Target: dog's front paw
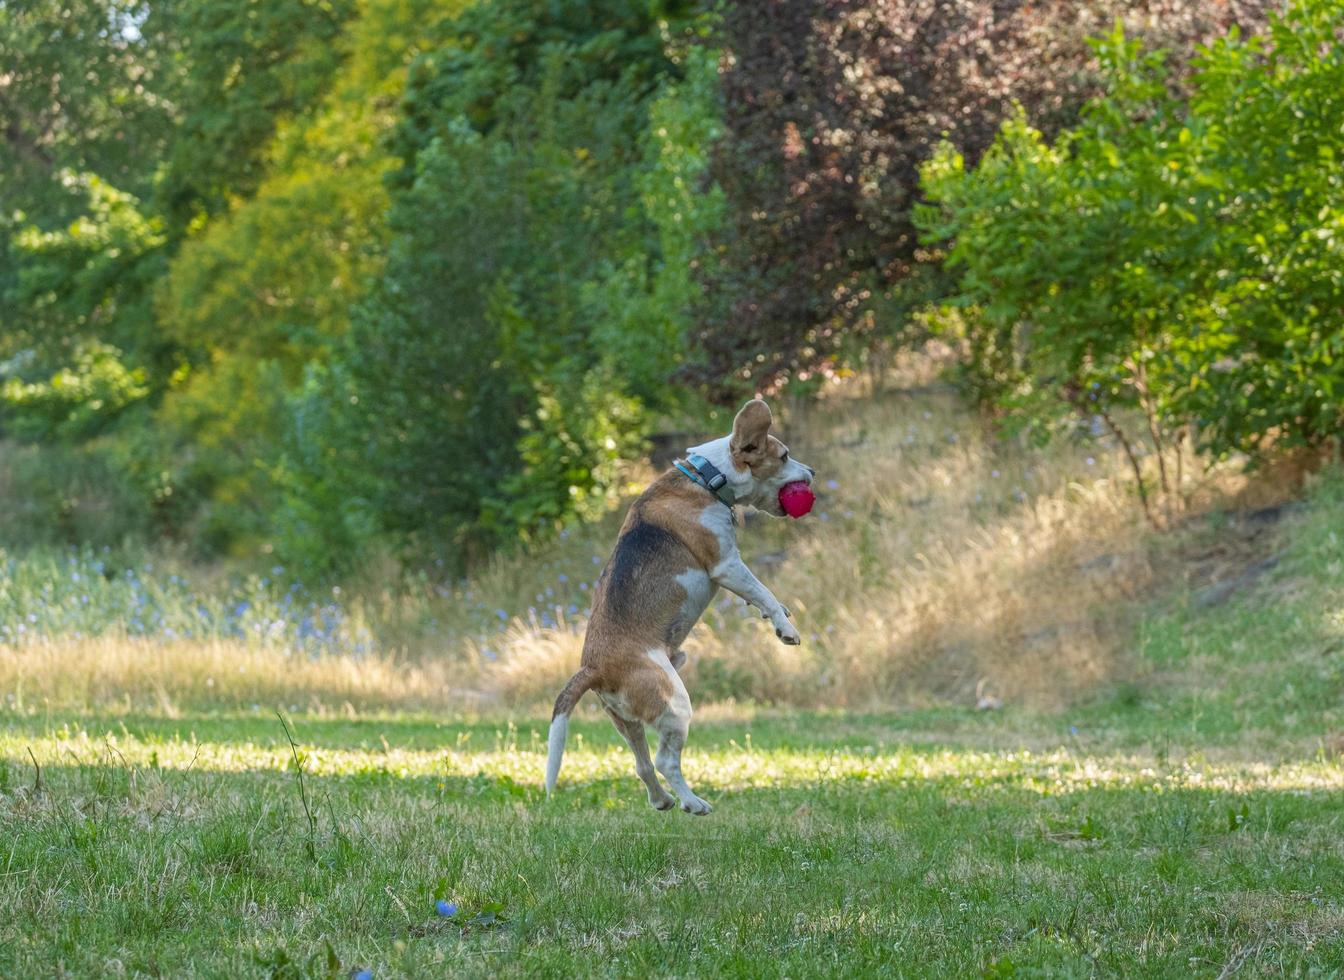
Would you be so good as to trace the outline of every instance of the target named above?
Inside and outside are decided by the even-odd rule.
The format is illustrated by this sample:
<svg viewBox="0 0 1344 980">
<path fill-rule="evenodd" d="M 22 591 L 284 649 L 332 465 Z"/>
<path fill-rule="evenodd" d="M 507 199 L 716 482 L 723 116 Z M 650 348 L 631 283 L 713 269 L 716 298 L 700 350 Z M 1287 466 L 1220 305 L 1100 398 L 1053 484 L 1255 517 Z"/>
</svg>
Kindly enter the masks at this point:
<svg viewBox="0 0 1344 980">
<path fill-rule="evenodd" d="M 786 621 L 781 624 L 776 626 L 776 634 L 779 639 L 787 645 L 798 645 L 802 642 L 799 632 L 793 624 Z"/>
</svg>

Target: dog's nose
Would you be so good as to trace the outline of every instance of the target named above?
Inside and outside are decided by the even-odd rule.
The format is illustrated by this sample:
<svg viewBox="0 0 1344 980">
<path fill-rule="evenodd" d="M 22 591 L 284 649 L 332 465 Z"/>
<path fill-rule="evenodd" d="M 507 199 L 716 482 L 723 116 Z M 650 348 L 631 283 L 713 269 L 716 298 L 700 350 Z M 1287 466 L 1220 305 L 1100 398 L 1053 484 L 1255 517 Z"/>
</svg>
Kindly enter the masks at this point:
<svg viewBox="0 0 1344 980">
<path fill-rule="evenodd" d="M 807 471 L 809 480 L 815 477 L 815 471 L 812 467 L 804 465 L 804 467 Z"/>
</svg>

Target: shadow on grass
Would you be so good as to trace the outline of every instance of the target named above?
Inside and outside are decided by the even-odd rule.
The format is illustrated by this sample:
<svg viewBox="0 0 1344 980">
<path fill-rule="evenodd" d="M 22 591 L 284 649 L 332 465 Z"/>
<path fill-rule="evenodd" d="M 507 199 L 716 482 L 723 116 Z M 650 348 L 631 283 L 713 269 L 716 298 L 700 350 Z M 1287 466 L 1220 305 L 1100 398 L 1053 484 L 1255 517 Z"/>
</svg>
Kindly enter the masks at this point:
<svg viewBox="0 0 1344 980">
<path fill-rule="evenodd" d="M 1107 850 L 1174 849 L 1207 856 L 1209 849 L 1277 848 L 1279 870 L 1308 863 L 1309 879 L 1344 881 L 1344 851 L 1337 846 L 1338 789 L 1293 785 L 1216 789 L 1181 783 L 1126 785 L 1079 783 L 1045 787 L 1032 773 L 1008 772 L 982 777 L 964 773 L 884 778 L 858 773 L 753 786 L 716 777 L 711 766 L 687 761 L 694 787 L 717 808 L 707 819 L 650 809 L 634 772 L 566 777 L 551 800 L 536 781 L 484 767 L 474 773 L 406 775 L 380 768 L 329 775 L 305 774 L 301 783 L 292 767 L 235 771 L 167 769 L 127 762 L 112 752 L 95 757 L 24 767 L 0 761 L 0 820 L 17 837 L 46 820 L 79 837 L 80 827 L 101 823 L 148 826 L 185 819 L 188 830 L 209 814 L 258 813 L 277 828 L 288 824 L 295 839 L 302 838 L 305 804 L 315 815 L 315 833 L 330 834 L 353 820 L 386 826 L 424 820 L 488 834 L 493 821 L 515 819 L 520 806 L 536 821 L 634 835 L 676 833 L 707 840 L 757 837 L 755 847 L 772 846 L 762 834 L 787 838 L 851 834 L 859 824 L 881 829 L 880 837 L 912 836 L 930 847 L 952 846 L 967 853 L 1022 857 L 1024 844 L 1085 856 Z"/>
</svg>

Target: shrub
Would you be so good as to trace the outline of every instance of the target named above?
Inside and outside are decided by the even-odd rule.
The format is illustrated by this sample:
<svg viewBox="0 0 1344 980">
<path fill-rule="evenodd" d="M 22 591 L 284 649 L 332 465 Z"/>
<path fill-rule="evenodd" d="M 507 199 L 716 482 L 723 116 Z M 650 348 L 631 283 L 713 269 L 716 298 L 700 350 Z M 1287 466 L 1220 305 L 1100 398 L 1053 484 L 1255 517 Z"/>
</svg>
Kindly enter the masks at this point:
<svg viewBox="0 0 1344 980">
<path fill-rule="evenodd" d="M 614 493 L 619 461 L 637 453 L 645 427 L 644 404 L 673 403 L 661 392 L 684 330 L 686 267 L 695 231 L 678 233 L 687 175 L 699 165 L 688 145 L 709 126 L 706 112 L 677 113 L 667 86 L 683 82 L 682 3 L 648 8 L 608 2 L 545 3 L 516 0 L 471 8 L 445 30 L 449 40 L 414 66 L 393 144 L 403 161 L 391 177 L 390 240 L 385 275 L 354 316 L 349 335 L 312 397 L 332 399 L 321 450 L 295 469 L 295 506 L 306 486 L 346 484 L 359 502 L 346 527 L 374 527 L 458 569 L 496 545 L 548 534 L 573 516 L 588 517 L 605 508 Z M 703 74 L 685 85 L 691 106 L 705 106 Z M 693 228 L 713 202 L 687 212 Z"/>
<path fill-rule="evenodd" d="M 66 546 L 78 543 L 92 547 L 117 546 L 126 541 L 144 542 L 154 533 L 153 515 L 144 493 L 128 471 L 118 453 L 100 441 L 78 448 L 62 444 L 48 446 L 0 444 L 0 541 L 6 549 L 25 549 L 40 546 Z"/>
<path fill-rule="evenodd" d="M 699 364 L 689 375 L 723 392 L 782 383 L 862 345 L 873 332 L 905 330 L 905 312 L 940 288 L 928 267 L 916 267 L 917 237 L 911 215 L 918 196 L 918 169 L 945 136 L 972 162 L 990 145 L 1001 122 L 1020 104 L 1031 122 L 1049 133 L 1073 120 L 1079 106 L 1097 90 L 1096 64 L 1085 38 L 1120 16 L 1150 40 L 1171 46 L 1183 59 L 1197 41 L 1220 34 L 1228 24 L 1259 24 L 1267 4 L 1260 0 L 1212 5 L 1195 0 L 1137 3 L 1120 0 L 1026 2 L 1022 0 L 871 0 L 847 4 L 746 0 L 723 9 L 725 133 L 713 156 L 711 173 L 726 195 L 728 222 L 718 244 L 725 260 L 704 278 L 713 296 L 699 311 Z"/>
<path fill-rule="evenodd" d="M 1133 444 L 1115 425 L 1118 411 L 1136 409 L 1147 422 L 1144 436 L 1159 453 L 1187 434 L 1215 455 L 1318 442 L 1340 431 L 1341 345 L 1338 322 L 1344 291 L 1339 271 L 1344 199 L 1337 162 L 1344 153 L 1344 50 L 1331 1 L 1300 0 L 1259 39 L 1230 35 L 1197 58 L 1187 99 L 1171 93 L 1163 60 L 1118 30 L 1098 46 L 1108 81 L 1108 94 L 1090 104 L 1080 125 L 1050 143 L 1020 115 L 1004 126 L 994 146 L 974 170 L 947 144 L 924 169 L 925 189 L 935 205 L 920 216 L 932 241 L 954 240 L 948 262 L 959 273 L 959 303 L 974 310 L 965 322 L 972 353 L 971 377 L 980 398 L 1046 433 L 1069 418 L 1099 418 Z"/>
</svg>

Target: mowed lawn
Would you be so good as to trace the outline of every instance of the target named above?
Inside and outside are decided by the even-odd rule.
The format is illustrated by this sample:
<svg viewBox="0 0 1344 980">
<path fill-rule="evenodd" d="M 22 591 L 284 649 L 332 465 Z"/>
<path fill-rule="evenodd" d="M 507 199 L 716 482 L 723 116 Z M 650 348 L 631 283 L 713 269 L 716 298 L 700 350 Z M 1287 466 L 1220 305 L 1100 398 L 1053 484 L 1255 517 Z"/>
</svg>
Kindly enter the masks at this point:
<svg viewBox="0 0 1344 980">
<path fill-rule="evenodd" d="M 1344 773 L 1328 750 L 1264 753 L 1244 745 L 1208 747 L 1123 730 L 1072 731 L 1064 721 L 1005 712 L 861 716 L 709 712 L 694 724 L 685 764 L 691 784 L 716 807 L 709 817 L 652 812 L 609 723 L 592 717 L 575 721 L 556 799 L 543 798 L 544 719 L 447 723 L 407 716 L 291 719 L 304 785 L 280 719 L 260 713 L 176 717 L 0 715 L 0 972 L 5 976 L 347 976 L 366 968 L 375 976 L 652 975 L 708 976 L 947 975 L 1338 975 L 1344 966 Z M 437 914 L 436 897 L 456 904 L 454 917 Z"/>
</svg>

